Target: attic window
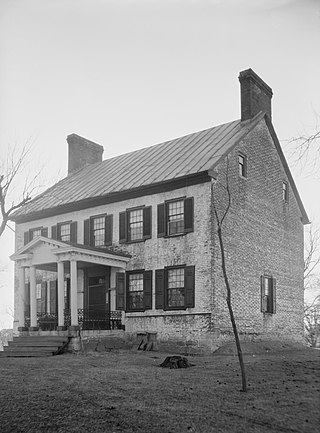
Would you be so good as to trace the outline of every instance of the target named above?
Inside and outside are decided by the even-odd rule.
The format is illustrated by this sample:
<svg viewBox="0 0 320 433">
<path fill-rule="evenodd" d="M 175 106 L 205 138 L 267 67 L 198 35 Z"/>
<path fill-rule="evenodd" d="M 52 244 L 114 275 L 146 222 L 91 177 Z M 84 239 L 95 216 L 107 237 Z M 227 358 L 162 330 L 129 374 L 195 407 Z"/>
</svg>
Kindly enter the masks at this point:
<svg viewBox="0 0 320 433">
<path fill-rule="evenodd" d="M 239 154 L 238 158 L 239 174 L 240 177 L 245 178 L 247 177 L 247 159 L 245 155 Z"/>
<path fill-rule="evenodd" d="M 282 183 L 282 198 L 284 202 L 288 202 L 289 196 L 289 194 L 288 183 L 284 181 Z"/>
</svg>

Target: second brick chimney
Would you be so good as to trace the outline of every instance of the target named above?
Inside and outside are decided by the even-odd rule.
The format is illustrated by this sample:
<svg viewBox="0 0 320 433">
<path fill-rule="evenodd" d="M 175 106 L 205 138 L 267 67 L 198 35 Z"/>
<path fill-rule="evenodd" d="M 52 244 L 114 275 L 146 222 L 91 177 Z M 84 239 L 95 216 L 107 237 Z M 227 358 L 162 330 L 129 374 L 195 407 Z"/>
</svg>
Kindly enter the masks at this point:
<svg viewBox="0 0 320 433">
<path fill-rule="evenodd" d="M 240 72 L 239 77 L 241 92 L 241 121 L 244 121 L 250 119 L 256 115 L 259 111 L 263 111 L 268 115 L 271 121 L 271 100 L 273 93 L 271 88 L 251 69 L 248 69 Z"/>
<path fill-rule="evenodd" d="M 68 148 L 68 175 L 69 175 L 88 165 L 93 163 L 102 162 L 103 146 L 100 145 L 86 139 L 76 134 L 71 134 L 67 136 Z"/>
</svg>

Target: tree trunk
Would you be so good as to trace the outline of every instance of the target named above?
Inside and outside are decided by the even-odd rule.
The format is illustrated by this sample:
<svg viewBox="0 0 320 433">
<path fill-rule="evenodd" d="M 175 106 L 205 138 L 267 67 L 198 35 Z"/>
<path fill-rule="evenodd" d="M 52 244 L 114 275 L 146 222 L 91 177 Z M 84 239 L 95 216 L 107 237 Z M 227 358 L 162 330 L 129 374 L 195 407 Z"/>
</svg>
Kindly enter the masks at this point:
<svg viewBox="0 0 320 433">
<path fill-rule="evenodd" d="M 222 266 L 223 274 L 227 292 L 227 304 L 229 312 L 233 330 L 234 335 L 236 344 L 238 357 L 241 371 L 242 381 L 242 391 L 247 393 L 247 388 L 245 371 L 242 353 L 239 337 L 231 303 L 231 291 L 227 274 L 225 262 L 225 257 L 223 241 L 222 237 L 221 226 L 218 226 L 218 234 L 221 252 L 222 262 Z"/>
</svg>

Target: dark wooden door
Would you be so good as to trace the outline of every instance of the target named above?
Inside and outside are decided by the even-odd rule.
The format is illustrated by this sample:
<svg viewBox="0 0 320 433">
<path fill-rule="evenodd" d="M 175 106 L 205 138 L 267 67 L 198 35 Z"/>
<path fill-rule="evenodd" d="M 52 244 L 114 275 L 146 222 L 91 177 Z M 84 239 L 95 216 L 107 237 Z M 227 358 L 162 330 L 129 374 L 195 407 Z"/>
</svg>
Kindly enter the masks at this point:
<svg viewBox="0 0 320 433">
<path fill-rule="evenodd" d="M 85 311 L 84 320 L 85 321 L 84 325 L 86 329 L 109 329 L 108 310 L 108 303 L 106 295 L 107 292 L 106 287 L 106 281 L 105 276 L 99 277 L 88 277 L 88 307 L 86 313 Z"/>
</svg>

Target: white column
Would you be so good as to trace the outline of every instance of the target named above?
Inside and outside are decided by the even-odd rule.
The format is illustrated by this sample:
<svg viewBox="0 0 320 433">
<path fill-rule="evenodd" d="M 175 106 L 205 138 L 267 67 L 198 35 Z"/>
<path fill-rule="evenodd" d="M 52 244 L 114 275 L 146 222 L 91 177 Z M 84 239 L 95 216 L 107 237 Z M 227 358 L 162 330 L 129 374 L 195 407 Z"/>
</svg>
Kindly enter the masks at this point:
<svg viewBox="0 0 320 433">
<path fill-rule="evenodd" d="M 58 301 L 57 299 L 58 305 L 58 326 L 64 326 L 64 262 L 61 261 L 57 263 L 58 277 Z"/>
<path fill-rule="evenodd" d="M 78 326 L 78 316 L 77 295 L 77 261 L 75 260 L 71 260 L 70 263 L 70 280 L 71 278 L 70 285 L 70 294 L 71 314 L 71 326 Z"/>
<path fill-rule="evenodd" d="M 18 309 L 17 313 L 18 327 L 24 327 L 25 325 L 25 268 L 21 266 L 19 268 L 19 292 Z"/>
<path fill-rule="evenodd" d="M 33 327 L 37 327 L 37 311 L 36 290 L 36 267 L 31 265 L 30 270 L 30 326 Z"/>
</svg>

